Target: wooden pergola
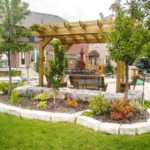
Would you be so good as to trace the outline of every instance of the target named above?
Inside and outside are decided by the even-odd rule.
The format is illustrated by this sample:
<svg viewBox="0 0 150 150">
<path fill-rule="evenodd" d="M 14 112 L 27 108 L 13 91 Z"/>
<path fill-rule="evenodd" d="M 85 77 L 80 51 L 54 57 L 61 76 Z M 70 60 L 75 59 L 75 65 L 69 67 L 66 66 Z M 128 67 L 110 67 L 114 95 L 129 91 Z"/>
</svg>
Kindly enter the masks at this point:
<svg viewBox="0 0 150 150">
<path fill-rule="evenodd" d="M 111 32 L 111 28 L 110 27 L 111 21 L 104 21 L 96 20 L 94 21 L 87 21 L 71 22 L 67 22 L 56 24 L 44 24 L 39 27 L 37 31 L 33 31 L 32 34 L 32 36 L 37 37 L 39 37 L 39 86 L 43 86 L 43 53 L 44 49 L 48 43 L 49 44 L 53 39 L 60 39 L 62 43 L 64 46 L 64 50 L 67 51 L 73 44 L 92 43 L 106 43 L 111 42 L 111 41 L 104 39 L 104 35 Z M 117 91 L 121 90 L 120 89 L 120 83 L 122 75 L 121 76 L 120 70 L 121 66 L 120 64 L 122 63 L 118 63 L 118 68 L 119 66 L 118 72 L 119 70 L 119 76 L 117 76 Z"/>
</svg>

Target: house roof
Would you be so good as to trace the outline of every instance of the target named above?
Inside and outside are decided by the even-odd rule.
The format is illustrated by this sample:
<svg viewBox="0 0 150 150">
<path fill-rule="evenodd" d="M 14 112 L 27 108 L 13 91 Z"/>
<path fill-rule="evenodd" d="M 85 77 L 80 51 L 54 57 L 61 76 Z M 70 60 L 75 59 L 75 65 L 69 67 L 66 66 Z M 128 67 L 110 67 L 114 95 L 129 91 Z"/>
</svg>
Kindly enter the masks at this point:
<svg viewBox="0 0 150 150">
<path fill-rule="evenodd" d="M 90 57 L 99 57 L 99 53 L 95 50 L 93 50 L 87 55 Z"/>
<path fill-rule="evenodd" d="M 26 26 L 30 26 L 34 24 L 39 24 L 39 25 L 43 24 L 54 23 L 62 23 L 66 21 L 66 20 L 56 15 L 49 14 L 36 12 L 30 12 L 32 13 L 28 16 L 26 18 L 23 22 L 23 25 Z"/>
<path fill-rule="evenodd" d="M 31 14 L 27 16 L 26 16 L 25 20 L 22 21 L 22 25 L 26 27 L 29 27 L 34 24 L 39 24 L 39 25 L 43 24 L 54 23 L 61 23 L 66 22 L 66 20 L 56 15 L 49 14 L 37 12 L 31 12 Z M 0 24 L 2 23 L 0 18 Z"/>
</svg>

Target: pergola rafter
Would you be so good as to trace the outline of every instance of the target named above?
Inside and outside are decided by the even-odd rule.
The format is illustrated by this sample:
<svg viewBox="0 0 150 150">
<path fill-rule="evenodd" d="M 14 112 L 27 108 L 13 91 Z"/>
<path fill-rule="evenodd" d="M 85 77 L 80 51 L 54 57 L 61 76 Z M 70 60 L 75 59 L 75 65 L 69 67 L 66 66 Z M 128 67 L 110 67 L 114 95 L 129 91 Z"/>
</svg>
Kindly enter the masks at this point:
<svg viewBox="0 0 150 150">
<path fill-rule="evenodd" d="M 52 39 L 57 38 L 55 39 L 60 39 L 62 43 L 64 46 L 65 51 L 67 51 L 73 44 L 92 43 L 107 43 L 111 41 L 104 39 L 103 39 L 101 35 L 107 34 L 111 32 L 110 23 L 113 21 L 106 21 L 96 20 L 94 21 L 87 21 L 71 22 L 67 22 L 56 24 L 45 24 L 40 26 L 37 31 L 33 31 L 32 33 L 32 37 L 33 36 L 39 37 L 40 40 L 39 45 L 40 52 L 39 63 L 39 86 L 43 86 L 43 52 L 44 48 Z"/>
</svg>

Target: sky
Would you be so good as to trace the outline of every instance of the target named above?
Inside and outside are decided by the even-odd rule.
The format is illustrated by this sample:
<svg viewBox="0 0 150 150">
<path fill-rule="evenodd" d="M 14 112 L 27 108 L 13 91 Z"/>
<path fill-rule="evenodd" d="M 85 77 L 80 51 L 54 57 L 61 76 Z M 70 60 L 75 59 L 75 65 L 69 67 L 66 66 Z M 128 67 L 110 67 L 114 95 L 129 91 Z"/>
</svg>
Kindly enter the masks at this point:
<svg viewBox="0 0 150 150">
<path fill-rule="evenodd" d="M 77 21 L 82 20 L 80 21 L 91 20 L 95 20 L 100 18 L 99 15 L 100 11 L 101 12 L 105 15 L 103 16 L 107 16 L 112 13 L 109 10 L 110 5 L 116 0 L 22 0 L 24 1 L 28 3 L 29 3 L 29 9 L 32 11 L 40 12 L 45 13 L 56 15 L 57 15 L 69 21 Z"/>
</svg>

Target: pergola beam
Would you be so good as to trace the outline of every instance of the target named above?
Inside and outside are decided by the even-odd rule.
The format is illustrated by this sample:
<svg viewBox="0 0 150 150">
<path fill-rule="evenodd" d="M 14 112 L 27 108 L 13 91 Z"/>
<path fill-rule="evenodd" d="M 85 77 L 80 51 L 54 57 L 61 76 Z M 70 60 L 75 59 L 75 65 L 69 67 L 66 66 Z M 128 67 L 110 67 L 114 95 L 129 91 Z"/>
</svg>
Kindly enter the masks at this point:
<svg viewBox="0 0 150 150">
<path fill-rule="evenodd" d="M 59 29 L 58 28 L 57 32 L 54 30 L 46 30 L 42 32 L 35 31 L 33 32 L 32 33 L 33 36 L 41 37 L 46 36 L 62 36 L 69 35 L 67 36 L 72 35 L 79 35 L 98 34 L 110 33 L 110 28 L 107 26 L 100 29 L 100 28 L 96 26 L 97 27 L 87 27 L 86 30 L 84 30 L 80 27 L 75 28 L 71 28 L 71 32 L 68 28 L 66 29 L 67 28 Z"/>
<path fill-rule="evenodd" d="M 84 29 L 86 29 L 87 25 L 88 24 L 86 24 L 81 21 L 79 21 L 80 26 Z"/>
</svg>

